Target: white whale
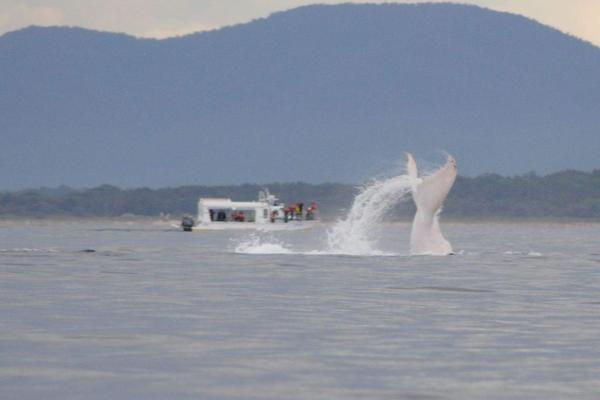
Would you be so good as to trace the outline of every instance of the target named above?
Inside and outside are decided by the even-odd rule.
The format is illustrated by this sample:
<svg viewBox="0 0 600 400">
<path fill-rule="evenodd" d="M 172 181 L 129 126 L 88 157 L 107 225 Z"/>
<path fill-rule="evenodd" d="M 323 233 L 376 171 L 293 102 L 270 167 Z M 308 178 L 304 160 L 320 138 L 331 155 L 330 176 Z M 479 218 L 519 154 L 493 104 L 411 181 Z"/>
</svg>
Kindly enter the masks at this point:
<svg viewBox="0 0 600 400">
<path fill-rule="evenodd" d="M 439 225 L 439 214 L 443 204 L 456 179 L 457 171 L 456 161 L 452 156 L 448 156 L 446 164 L 430 175 L 420 178 L 418 176 L 417 164 L 412 154 L 407 153 L 407 170 L 411 183 L 412 196 L 416 206 L 416 213 L 413 221 L 410 245 L 410 254 L 415 255 L 447 255 L 453 253 L 452 246 L 443 236 Z"/>
</svg>

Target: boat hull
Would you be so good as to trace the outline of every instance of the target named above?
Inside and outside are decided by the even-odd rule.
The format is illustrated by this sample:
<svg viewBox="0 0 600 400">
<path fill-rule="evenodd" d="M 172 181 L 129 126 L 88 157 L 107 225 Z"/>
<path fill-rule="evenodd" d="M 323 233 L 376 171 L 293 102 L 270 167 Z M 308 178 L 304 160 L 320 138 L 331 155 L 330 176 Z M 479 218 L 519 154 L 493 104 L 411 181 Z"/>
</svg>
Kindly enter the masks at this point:
<svg viewBox="0 0 600 400">
<path fill-rule="evenodd" d="M 240 230 L 278 231 L 299 230 L 311 229 L 318 225 L 320 221 L 291 221 L 287 223 L 269 223 L 265 224 L 247 223 L 239 223 L 231 222 L 221 223 L 215 222 L 208 224 L 198 224 L 191 229 L 195 232 L 200 231 L 211 231 Z"/>
</svg>

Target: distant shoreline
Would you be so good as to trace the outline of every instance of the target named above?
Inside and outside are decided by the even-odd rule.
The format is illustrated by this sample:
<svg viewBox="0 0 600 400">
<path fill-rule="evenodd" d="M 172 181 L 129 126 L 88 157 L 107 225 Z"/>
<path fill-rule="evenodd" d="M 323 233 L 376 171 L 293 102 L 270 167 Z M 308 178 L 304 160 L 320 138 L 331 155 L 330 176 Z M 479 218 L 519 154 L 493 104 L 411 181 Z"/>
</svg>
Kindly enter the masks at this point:
<svg viewBox="0 0 600 400">
<path fill-rule="evenodd" d="M 70 223 L 96 223 L 129 224 L 139 223 L 147 225 L 157 225 L 170 226 L 179 225 L 180 220 L 172 218 L 167 219 L 156 216 L 145 216 L 139 215 L 118 217 L 112 216 L 61 216 L 53 215 L 32 217 L 30 216 L 18 216 L 0 215 L 0 228 L 4 225 L 20 224 L 21 225 L 36 225 Z M 441 219 L 444 224 L 471 224 L 475 225 L 482 224 L 506 224 L 510 225 L 519 224 L 551 224 L 555 225 L 588 224 L 600 224 L 600 218 L 558 218 L 554 217 L 540 218 L 511 218 L 493 217 L 479 218 L 471 217 L 465 218 L 445 217 L 441 214 Z M 397 220 L 381 222 L 381 225 L 408 225 L 412 224 L 412 219 L 397 219 Z M 322 220 L 322 224 L 326 226 L 335 224 L 341 218 L 329 218 Z"/>
<path fill-rule="evenodd" d="M 146 188 L 124 189 L 108 185 L 87 189 L 74 189 L 66 187 L 33 189 L 14 192 L 0 192 L 0 219 L 74 219 L 105 218 L 123 220 L 128 218 L 169 219 L 178 220 L 184 215 L 196 215 L 199 197 L 224 197 L 236 200 L 253 200 L 257 198 L 258 192 L 266 187 L 286 204 L 317 201 L 321 220 L 334 221 L 346 215 L 360 189 L 360 185 L 336 183 L 311 184 L 302 182 L 248 184 L 221 186 L 187 186 L 171 188 L 153 189 Z M 600 221 L 600 170 L 589 172 L 568 170 L 543 176 L 534 174 L 506 177 L 495 174 L 487 174 L 474 177 L 458 176 L 444 206 L 442 218 L 447 221 L 537 221 Z M 414 213 L 414 206 L 409 194 L 404 196 L 386 213 L 392 221 L 410 221 Z"/>
</svg>

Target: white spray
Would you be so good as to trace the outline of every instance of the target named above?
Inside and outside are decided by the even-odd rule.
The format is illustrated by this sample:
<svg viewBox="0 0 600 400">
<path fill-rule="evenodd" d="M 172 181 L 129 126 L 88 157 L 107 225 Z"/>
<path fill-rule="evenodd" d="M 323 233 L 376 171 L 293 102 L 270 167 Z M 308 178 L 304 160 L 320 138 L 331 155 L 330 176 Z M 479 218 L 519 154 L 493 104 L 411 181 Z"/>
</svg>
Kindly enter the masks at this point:
<svg viewBox="0 0 600 400">
<path fill-rule="evenodd" d="M 248 254 L 293 254 L 293 251 L 285 247 L 285 244 L 271 236 L 265 238 L 255 233 L 246 238 L 242 242 L 237 244 L 234 250 L 235 253 Z"/>
<path fill-rule="evenodd" d="M 329 252 L 334 253 L 356 255 L 372 255 L 382 253 L 375 248 L 375 237 L 381 222 L 394 205 L 406 198 L 411 189 L 411 181 L 408 175 L 400 175 L 389 179 L 380 181 L 375 181 L 364 187 L 355 199 L 346 219 L 339 222 L 329 231 L 327 239 Z"/>
</svg>

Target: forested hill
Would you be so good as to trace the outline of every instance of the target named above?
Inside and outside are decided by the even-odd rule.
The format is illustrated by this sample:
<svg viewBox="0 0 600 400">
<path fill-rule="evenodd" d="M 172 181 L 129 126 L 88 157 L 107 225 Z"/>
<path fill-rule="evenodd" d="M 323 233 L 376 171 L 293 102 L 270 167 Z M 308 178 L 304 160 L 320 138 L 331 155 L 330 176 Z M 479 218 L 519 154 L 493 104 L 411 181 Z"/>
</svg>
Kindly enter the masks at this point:
<svg viewBox="0 0 600 400">
<path fill-rule="evenodd" d="M 272 183 L 264 185 L 249 184 L 232 186 L 192 186 L 154 190 L 145 188 L 123 190 L 113 186 L 105 185 L 90 189 L 76 190 L 65 187 L 0 193 L 0 217 L 59 217 L 63 216 L 84 217 L 117 217 L 126 214 L 153 216 L 168 214 L 175 218 L 185 214 L 195 214 L 197 201 L 200 196 L 211 197 L 229 197 L 236 200 L 248 200 L 255 199 L 259 190 L 266 186 L 285 202 L 318 201 L 323 219 L 336 219 L 345 215 L 359 189 L 356 185 L 339 184 Z M 542 218 L 569 218 L 600 219 L 600 169 L 590 173 L 569 171 L 543 176 L 532 174 L 510 177 L 487 174 L 475 178 L 463 177 L 458 178 L 446 202 L 443 213 L 445 218 Z M 390 214 L 390 220 L 409 219 L 414 211 L 411 200 L 399 204 Z"/>
<path fill-rule="evenodd" d="M 47 28 L 33 27 L 0 36 L 0 189 L 68 185 L 79 187 L 108 183 L 122 187 L 237 184 L 250 181 L 358 182 L 400 158 L 404 150 L 426 157 L 445 149 L 459 160 L 462 173 L 472 176 L 490 171 L 510 176 L 530 171 L 545 173 L 571 168 L 589 171 L 600 166 L 600 48 L 523 17 L 466 5 L 446 4 L 346 5 L 301 7 L 247 23 L 213 31 L 165 40 L 138 39 L 126 35 L 62 27 Z"/>
</svg>

